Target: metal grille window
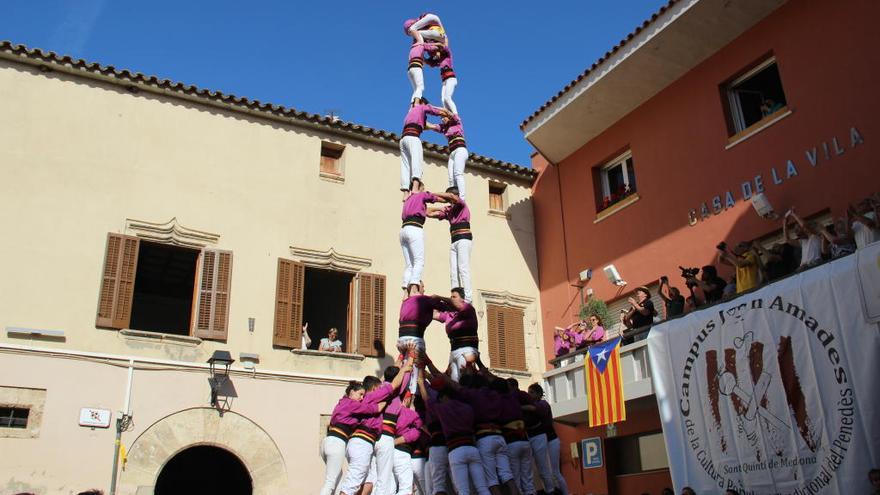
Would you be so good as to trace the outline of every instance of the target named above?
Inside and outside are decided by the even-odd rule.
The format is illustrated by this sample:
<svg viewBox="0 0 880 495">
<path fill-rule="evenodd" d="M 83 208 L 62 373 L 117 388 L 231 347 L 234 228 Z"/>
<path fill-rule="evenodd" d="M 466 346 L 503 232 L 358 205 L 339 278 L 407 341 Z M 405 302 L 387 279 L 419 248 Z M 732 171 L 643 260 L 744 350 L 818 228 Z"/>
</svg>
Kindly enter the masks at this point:
<svg viewBox="0 0 880 495">
<path fill-rule="evenodd" d="M 30 410 L 28 408 L 6 407 L 0 407 L 0 428 L 20 428 L 22 429 L 27 428 L 28 418 Z"/>
</svg>

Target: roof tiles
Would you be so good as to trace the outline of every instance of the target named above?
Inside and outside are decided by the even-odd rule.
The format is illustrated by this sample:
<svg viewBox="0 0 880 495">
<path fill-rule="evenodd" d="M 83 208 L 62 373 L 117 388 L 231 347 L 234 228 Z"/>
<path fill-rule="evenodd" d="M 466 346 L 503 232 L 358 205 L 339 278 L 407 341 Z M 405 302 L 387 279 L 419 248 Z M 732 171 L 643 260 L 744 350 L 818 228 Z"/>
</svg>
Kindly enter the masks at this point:
<svg viewBox="0 0 880 495">
<path fill-rule="evenodd" d="M 14 44 L 9 41 L 0 41 L 0 52 L 42 62 L 46 64 L 64 66 L 93 74 L 98 74 L 118 81 L 131 83 L 134 90 L 138 86 L 146 86 L 228 105 L 244 110 L 249 110 L 306 123 L 314 124 L 337 131 L 390 142 L 397 142 L 400 138 L 397 134 L 386 130 L 376 129 L 336 118 L 307 112 L 284 106 L 224 93 L 131 71 L 127 69 L 118 69 L 111 65 L 107 66 L 36 48 L 32 49 L 20 44 Z M 477 154 L 471 153 L 469 157 L 470 162 L 504 174 L 532 181 L 537 175 L 536 171 L 530 168 Z M 448 147 L 426 142 L 424 146 L 426 151 L 442 154 L 448 154 Z"/>
</svg>

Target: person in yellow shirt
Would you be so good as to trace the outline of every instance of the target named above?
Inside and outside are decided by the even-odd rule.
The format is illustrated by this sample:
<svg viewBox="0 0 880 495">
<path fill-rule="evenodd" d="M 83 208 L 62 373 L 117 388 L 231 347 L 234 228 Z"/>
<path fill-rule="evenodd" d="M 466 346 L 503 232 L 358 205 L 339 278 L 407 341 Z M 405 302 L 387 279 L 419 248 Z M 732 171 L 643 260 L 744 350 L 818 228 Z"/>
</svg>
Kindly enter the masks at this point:
<svg viewBox="0 0 880 495">
<path fill-rule="evenodd" d="M 760 272 L 762 268 L 762 260 L 755 247 L 750 242 L 739 242 L 729 253 L 726 248 L 726 244 L 722 243 L 718 245 L 718 262 L 734 267 L 736 271 L 736 290 L 737 294 L 750 290 L 758 286 L 760 282 Z"/>
</svg>

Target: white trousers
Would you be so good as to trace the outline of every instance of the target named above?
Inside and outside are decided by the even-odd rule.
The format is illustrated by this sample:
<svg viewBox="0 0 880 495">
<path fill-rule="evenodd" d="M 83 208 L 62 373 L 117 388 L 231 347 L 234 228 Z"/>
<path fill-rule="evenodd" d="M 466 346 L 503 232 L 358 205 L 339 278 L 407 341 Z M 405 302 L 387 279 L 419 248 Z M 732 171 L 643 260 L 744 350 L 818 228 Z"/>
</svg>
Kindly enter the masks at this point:
<svg viewBox="0 0 880 495">
<path fill-rule="evenodd" d="M 368 442 L 358 437 L 354 437 L 349 440 L 346 447 L 346 455 L 348 462 L 348 469 L 342 484 L 340 492 L 346 495 L 354 495 L 360 488 L 362 484 L 366 481 L 370 467 L 371 461 L 374 455 L 374 446 Z"/>
<path fill-rule="evenodd" d="M 402 286 L 405 290 L 410 284 L 420 284 L 425 262 L 424 229 L 413 225 L 406 225 L 401 228 L 399 236 L 400 244 L 402 249 L 405 265 L 402 282 Z"/>
<path fill-rule="evenodd" d="M 425 88 L 423 70 L 420 66 L 419 68 L 408 68 L 408 76 L 413 88 L 412 96 L 410 102 L 423 96 L 424 88 Z"/>
<path fill-rule="evenodd" d="M 482 462 L 486 476 L 486 481 L 488 486 L 497 486 L 505 483 L 513 478 L 506 442 L 501 435 L 491 435 L 477 440 L 477 446 Z"/>
<path fill-rule="evenodd" d="M 400 190 L 409 190 L 413 178 L 421 178 L 422 174 L 423 151 L 421 138 L 414 136 L 403 136 L 400 140 L 399 144 L 401 156 L 401 167 Z"/>
<path fill-rule="evenodd" d="M 546 434 L 542 434 L 529 437 L 529 441 L 532 451 L 533 458 L 539 474 L 545 492 L 551 492 L 556 489 L 555 476 L 550 468 L 550 462 L 548 450 L 548 443 Z"/>
<path fill-rule="evenodd" d="M 398 350 L 404 357 L 408 351 L 408 345 L 410 342 L 414 342 L 419 353 L 419 355 L 424 355 L 426 350 L 425 340 L 423 338 L 412 336 L 402 336 L 398 338 L 397 345 Z M 409 380 L 408 389 L 412 394 L 416 394 L 418 389 L 418 380 L 421 374 L 422 370 L 419 366 L 414 366 Z"/>
<path fill-rule="evenodd" d="M 413 478 L 413 493 L 419 493 L 419 495 L 429 495 L 428 471 L 427 467 L 428 463 L 427 459 L 423 457 L 410 457 L 410 461 Z"/>
<path fill-rule="evenodd" d="M 477 349 L 473 347 L 463 347 L 451 351 L 449 362 L 451 380 L 457 383 L 459 382 L 461 375 L 461 371 L 466 367 L 467 361 L 467 356 L 472 355 L 478 355 L 479 353 Z"/>
<path fill-rule="evenodd" d="M 466 190 L 464 171 L 469 153 L 466 147 L 459 147 L 452 151 L 448 160 L 448 171 L 449 187 L 455 186 L 459 191 L 459 195 L 462 200 L 465 200 Z"/>
<path fill-rule="evenodd" d="M 511 468 L 518 487 L 523 495 L 535 495 L 535 489 L 532 474 L 532 452 L 529 442 L 525 441 L 518 441 L 507 444 L 507 448 L 511 463 Z"/>
<path fill-rule="evenodd" d="M 441 99 L 445 108 L 457 115 L 457 108 L 453 100 L 453 94 L 457 84 L 457 78 L 453 77 L 442 81 L 441 90 Z"/>
<path fill-rule="evenodd" d="M 346 454 L 346 442 L 339 438 L 334 436 L 326 436 L 322 442 L 321 449 L 321 456 L 324 461 L 326 466 L 325 475 L 325 481 L 319 495 L 332 495 L 336 489 L 341 477 L 343 465 Z"/>
<path fill-rule="evenodd" d="M 411 461 L 411 457 L 409 453 L 394 449 L 393 458 L 393 477 L 397 484 L 396 495 L 412 495 L 413 491 L 413 481 L 414 475 Z M 391 494 L 396 493 L 392 491 Z"/>
<path fill-rule="evenodd" d="M 465 293 L 465 301 L 472 302 L 470 268 L 470 259 L 473 241 L 470 239 L 461 239 L 452 243 L 450 249 L 450 276 L 451 288 L 462 287 Z"/>
<path fill-rule="evenodd" d="M 567 484 L 561 472 L 560 458 L 561 452 L 561 444 L 559 438 L 556 438 L 548 442 L 548 450 L 550 462 L 550 468 L 555 477 L 556 485 L 562 493 L 564 495 L 569 495 Z"/>
<path fill-rule="evenodd" d="M 376 473 L 377 476 L 376 485 L 373 492 L 379 495 L 394 495 L 395 491 L 394 472 L 394 438 L 384 434 L 380 436 L 375 445 Z"/>
<path fill-rule="evenodd" d="M 431 446 L 429 449 L 429 465 L 431 485 L 432 490 L 429 495 L 432 495 L 441 492 L 448 493 L 447 479 L 449 472 L 449 467 L 448 450 L 446 446 Z"/>
<path fill-rule="evenodd" d="M 470 495 L 472 485 L 478 495 L 490 495 L 480 454 L 478 449 L 473 446 L 462 446 L 451 451 L 448 455 L 450 469 L 454 486 L 458 495 Z"/>
</svg>

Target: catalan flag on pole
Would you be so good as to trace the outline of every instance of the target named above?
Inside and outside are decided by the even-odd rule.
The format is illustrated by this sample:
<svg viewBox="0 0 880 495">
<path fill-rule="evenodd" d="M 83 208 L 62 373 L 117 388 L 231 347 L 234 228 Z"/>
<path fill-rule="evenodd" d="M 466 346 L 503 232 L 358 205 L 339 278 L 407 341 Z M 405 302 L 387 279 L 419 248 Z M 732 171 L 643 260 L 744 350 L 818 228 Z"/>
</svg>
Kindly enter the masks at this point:
<svg viewBox="0 0 880 495">
<path fill-rule="evenodd" d="M 621 338 L 616 338 L 590 347 L 588 353 L 589 359 L 585 361 L 586 368 L 585 372 L 588 392 L 589 426 L 594 427 L 626 420 L 623 385 L 620 366 L 619 345 Z"/>
</svg>

